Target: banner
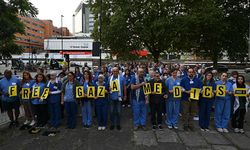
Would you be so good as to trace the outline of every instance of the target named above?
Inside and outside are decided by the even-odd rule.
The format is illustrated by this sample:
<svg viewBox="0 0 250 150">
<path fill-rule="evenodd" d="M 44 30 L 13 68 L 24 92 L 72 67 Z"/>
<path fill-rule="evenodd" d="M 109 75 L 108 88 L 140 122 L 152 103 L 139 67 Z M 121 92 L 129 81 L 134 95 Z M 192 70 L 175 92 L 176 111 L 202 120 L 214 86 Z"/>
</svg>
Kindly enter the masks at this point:
<svg viewBox="0 0 250 150">
<path fill-rule="evenodd" d="M 87 97 L 90 98 L 95 98 L 95 87 L 93 86 L 88 86 L 87 93 Z"/>
<path fill-rule="evenodd" d="M 32 98 L 40 98 L 40 86 L 36 87 L 33 87 L 32 90 Z"/>
<path fill-rule="evenodd" d="M 207 98 L 212 98 L 213 96 L 213 90 L 212 86 L 203 86 L 203 88 L 202 97 Z"/>
<path fill-rule="evenodd" d="M 216 96 L 223 97 L 225 97 L 226 93 L 226 86 L 224 85 L 217 85 L 216 90 Z"/>
<path fill-rule="evenodd" d="M 45 88 L 42 94 L 41 99 L 47 99 L 47 98 L 49 94 L 49 90 L 50 92 L 49 88 Z"/>
<path fill-rule="evenodd" d="M 190 93 L 190 99 L 193 100 L 199 100 L 200 90 L 199 88 L 191 88 Z"/>
<path fill-rule="evenodd" d="M 119 85 L 118 80 L 114 80 L 112 81 L 111 82 L 111 91 L 114 92 L 119 92 Z"/>
<path fill-rule="evenodd" d="M 234 96 L 242 97 L 246 97 L 247 95 L 247 88 L 235 88 L 234 92 Z"/>
<path fill-rule="evenodd" d="M 182 94 L 182 87 L 180 86 L 173 86 L 173 97 L 176 98 L 181 98 Z"/>
<path fill-rule="evenodd" d="M 160 83 L 154 83 L 154 90 L 155 94 L 162 94 L 162 84 Z"/>
<path fill-rule="evenodd" d="M 82 86 L 77 86 L 76 89 L 76 98 L 83 98 L 84 96 L 84 87 Z"/>
<path fill-rule="evenodd" d="M 9 86 L 8 91 L 9 97 L 12 97 L 17 96 L 17 86 L 16 85 L 14 86 Z"/>
<path fill-rule="evenodd" d="M 22 88 L 21 94 L 21 98 L 24 100 L 29 100 L 30 98 L 30 88 Z"/>
<path fill-rule="evenodd" d="M 103 97 L 101 98 L 105 97 L 105 90 L 106 92 L 105 86 L 98 86 L 97 91 L 97 97 L 101 97 L 99 98 Z"/>
<path fill-rule="evenodd" d="M 147 95 L 151 94 L 151 87 L 150 83 L 146 83 L 143 87 L 144 94 Z"/>
</svg>

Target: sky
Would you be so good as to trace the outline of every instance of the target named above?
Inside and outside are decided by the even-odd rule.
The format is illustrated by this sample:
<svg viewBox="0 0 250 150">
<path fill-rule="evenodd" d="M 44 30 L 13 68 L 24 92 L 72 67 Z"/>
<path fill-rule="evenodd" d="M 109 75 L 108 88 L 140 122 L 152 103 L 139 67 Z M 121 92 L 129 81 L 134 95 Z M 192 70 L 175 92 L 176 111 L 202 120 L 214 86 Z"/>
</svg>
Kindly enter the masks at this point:
<svg viewBox="0 0 250 150">
<path fill-rule="evenodd" d="M 42 20 L 52 20 L 54 26 L 61 27 L 61 15 L 63 15 L 63 27 L 67 27 L 70 31 L 72 34 L 72 25 L 73 21 L 72 17 L 78 5 L 80 4 L 81 0 L 28 0 L 39 10 L 39 14 L 36 17 Z"/>
</svg>

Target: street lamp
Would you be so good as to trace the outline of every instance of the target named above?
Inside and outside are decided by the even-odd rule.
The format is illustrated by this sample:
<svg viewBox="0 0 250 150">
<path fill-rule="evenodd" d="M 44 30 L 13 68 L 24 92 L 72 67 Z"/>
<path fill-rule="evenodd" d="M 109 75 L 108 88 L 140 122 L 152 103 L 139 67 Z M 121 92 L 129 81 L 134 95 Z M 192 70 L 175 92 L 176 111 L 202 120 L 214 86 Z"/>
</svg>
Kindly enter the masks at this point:
<svg viewBox="0 0 250 150">
<path fill-rule="evenodd" d="M 62 56 L 63 58 L 63 17 L 65 16 L 61 15 L 61 44 Z"/>
<path fill-rule="evenodd" d="M 99 60 L 100 58 L 100 67 L 101 69 L 102 61 L 101 59 L 103 58 L 101 58 L 103 45 L 102 42 L 102 8 L 103 10 L 102 6 L 103 8 L 102 4 L 102 0 L 100 0 L 100 6 L 101 6 L 99 18 L 99 32 L 100 36 L 99 34 L 100 37 L 99 38 L 101 46 L 100 47 L 99 51 L 100 55 L 99 53 L 100 57 Z"/>
</svg>

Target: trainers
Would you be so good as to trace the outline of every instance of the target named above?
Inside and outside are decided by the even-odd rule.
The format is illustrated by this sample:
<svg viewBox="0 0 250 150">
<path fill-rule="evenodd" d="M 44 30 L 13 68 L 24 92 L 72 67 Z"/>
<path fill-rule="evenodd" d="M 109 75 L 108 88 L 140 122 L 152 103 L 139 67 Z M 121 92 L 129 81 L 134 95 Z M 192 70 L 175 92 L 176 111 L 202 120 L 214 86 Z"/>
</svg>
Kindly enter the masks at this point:
<svg viewBox="0 0 250 150">
<path fill-rule="evenodd" d="M 198 121 L 200 119 L 198 118 L 200 117 L 197 116 L 193 117 L 193 119 L 194 121 Z"/>
<path fill-rule="evenodd" d="M 98 129 L 98 131 L 101 131 L 102 129 L 103 128 L 99 126 Z"/>
<path fill-rule="evenodd" d="M 27 125 L 31 123 L 29 122 L 31 121 L 27 120 L 22 124 Z"/>
<path fill-rule="evenodd" d="M 139 126 L 134 126 L 134 130 L 137 131 L 139 128 Z"/>
<path fill-rule="evenodd" d="M 239 132 L 243 134 L 244 132 L 244 130 L 243 129 L 239 129 Z"/>
<path fill-rule="evenodd" d="M 106 130 L 106 127 L 104 126 L 100 128 L 103 130 Z"/>
<path fill-rule="evenodd" d="M 10 128 L 14 127 L 15 124 L 14 121 L 11 121 L 8 127 Z"/>
<path fill-rule="evenodd" d="M 162 125 L 158 125 L 158 129 L 160 130 L 164 130 L 163 129 Z"/>
<path fill-rule="evenodd" d="M 239 133 L 240 130 L 237 128 L 235 128 L 234 131 L 235 133 Z"/>
<path fill-rule="evenodd" d="M 170 125 L 168 125 L 168 129 L 172 129 L 173 127 Z"/>
<path fill-rule="evenodd" d="M 30 126 L 34 126 L 36 122 L 34 121 L 36 120 L 32 120 L 30 124 Z"/>
<path fill-rule="evenodd" d="M 130 105 L 126 106 L 129 108 L 132 106 Z"/>
<path fill-rule="evenodd" d="M 192 131 L 194 131 L 194 127 L 192 126 L 187 127 Z"/>
<path fill-rule="evenodd" d="M 205 131 L 207 132 L 211 131 L 207 128 L 205 128 Z"/>
<path fill-rule="evenodd" d="M 217 131 L 221 133 L 223 132 L 223 129 L 221 128 L 217 128 Z"/>
<path fill-rule="evenodd" d="M 117 127 L 117 130 L 121 130 L 121 126 L 119 124 Z"/>
<path fill-rule="evenodd" d="M 156 130 L 157 129 L 156 125 L 153 125 L 152 128 L 152 130 Z"/>
<path fill-rule="evenodd" d="M 174 129 L 178 129 L 178 126 L 173 126 Z"/>
<path fill-rule="evenodd" d="M 114 126 L 112 124 L 110 127 L 110 130 L 114 130 Z"/>
<path fill-rule="evenodd" d="M 223 131 L 224 133 L 228 133 L 229 132 L 228 129 L 224 128 L 223 127 Z"/>
<path fill-rule="evenodd" d="M 125 108 L 125 105 L 122 105 L 123 108 Z"/>
<path fill-rule="evenodd" d="M 146 126 L 144 125 L 140 127 L 142 128 L 142 130 L 146 131 Z"/>
<path fill-rule="evenodd" d="M 188 131 L 188 126 L 184 126 L 183 130 L 184 128 L 184 131 Z"/>
<path fill-rule="evenodd" d="M 204 128 L 200 128 L 200 130 L 204 132 L 206 130 Z"/>
</svg>

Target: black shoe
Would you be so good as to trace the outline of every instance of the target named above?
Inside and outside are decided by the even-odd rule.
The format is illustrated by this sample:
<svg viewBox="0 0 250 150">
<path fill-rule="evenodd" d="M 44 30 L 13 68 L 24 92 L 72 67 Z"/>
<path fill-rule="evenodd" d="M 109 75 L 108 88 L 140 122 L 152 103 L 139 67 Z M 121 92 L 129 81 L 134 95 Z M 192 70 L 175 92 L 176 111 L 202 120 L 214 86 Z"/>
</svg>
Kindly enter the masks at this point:
<svg viewBox="0 0 250 150">
<path fill-rule="evenodd" d="M 110 130 L 114 130 L 114 125 L 111 125 L 110 128 Z"/>
<path fill-rule="evenodd" d="M 188 126 L 184 126 L 183 130 L 184 128 L 184 131 L 188 131 L 189 127 L 188 129 Z"/>
<path fill-rule="evenodd" d="M 14 121 L 11 121 L 8 127 L 9 128 L 15 127 L 13 126 L 15 125 Z"/>
<path fill-rule="evenodd" d="M 90 125 L 86 125 L 86 129 L 90 129 L 91 126 Z"/>
<path fill-rule="evenodd" d="M 154 124 L 152 127 L 152 130 L 156 130 L 157 128 L 156 124 L 155 126 Z"/>
<path fill-rule="evenodd" d="M 189 126 L 188 128 L 193 132 L 195 131 L 193 126 Z"/>
<path fill-rule="evenodd" d="M 163 127 L 160 125 L 158 125 L 158 129 L 161 130 L 163 130 Z"/>
<path fill-rule="evenodd" d="M 117 130 L 121 130 L 121 126 L 119 124 L 117 127 Z"/>
<path fill-rule="evenodd" d="M 19 122 L 18 121 L 14 121 L 15 126 L 18 127 L 19 127 Z"/>
<path fill-rule="evenodd" d="M 141 126 L 142 130 L 146 131 L 146 129 L 147 131 L 146 126 L 142 125 L 144 126 Z"/>
</svg>

